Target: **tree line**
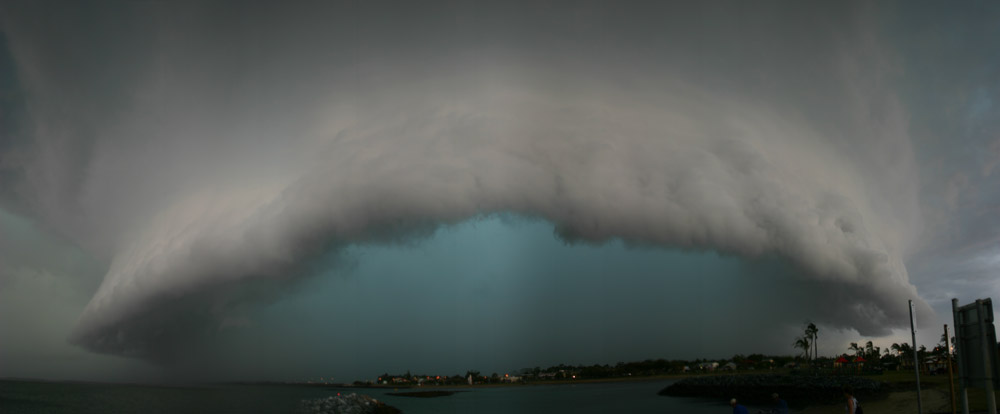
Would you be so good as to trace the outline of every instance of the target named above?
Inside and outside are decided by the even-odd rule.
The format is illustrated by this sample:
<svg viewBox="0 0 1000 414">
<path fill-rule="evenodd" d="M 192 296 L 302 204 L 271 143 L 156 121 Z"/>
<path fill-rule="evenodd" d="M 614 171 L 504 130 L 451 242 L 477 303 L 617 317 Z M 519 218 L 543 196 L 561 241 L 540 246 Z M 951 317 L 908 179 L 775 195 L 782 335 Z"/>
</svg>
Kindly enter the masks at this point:
<svg viewBox="0 0 1000 414">
<path fill-rule="evenodd" d="M 913 366 L 913 346 L 909 343 L 893 343 L 884 349 L 870 341 L 863 342 L 850 342 L 846 352 L 835 357 L 848 357 L 852 361 L 859 356 L 871 366 L 882 364 L 902 366 Z M 801 357 L 807 361 L 815 361 L 819 359 L 817 341 L 819 329 L 812 323 L 807 323 L 803 330 L 803 335 L 795 337 L 792 346 L 802 351 Z M 942 332 L 939 343 L 929 350 L 924 345 L 920 345 L 917 350 L 917 359 L 923 363 L 931 356 L 946 357 L 948 353 L 947 338 Z M 954 344 L 954 337 L 952 337 L 950 342 Z"/>
<path fill-rule="evenodd" d="M 517 377 L 520 382 L 532 382 L 577 379 L 595 379 L 640 376 L 651 376 L 677 374 L 698 371 L 698 364 L 715 361 L 721 365 L 732 362 L 742 369 L 766 369 L 795 360 L 793 356 L 771 356 L 760 354 L 736 354 L 730 358 L 685 360 L 647 359 L 642 361 L 620 362 L 613 365 L 609 364 L 575 365 L 560 364 L 547 367 L 530 367 L 503 374 L 495 372 L 489 375 L 475 370 L 468 370 L 464 374 L 444 375 L 411 374 L 408 370 L 405 374 L 395 374 L 383 373 L 367 383 L 394 383 L 393 378 L 397 379 L 395 383 L 443 385 L 456 385 L 467 384 L 470 375 L 474 383 L 485 384 L 509 382 L 511 377 Z M 355 381 L 356 386 L 367 382 Z"/>
</svg>

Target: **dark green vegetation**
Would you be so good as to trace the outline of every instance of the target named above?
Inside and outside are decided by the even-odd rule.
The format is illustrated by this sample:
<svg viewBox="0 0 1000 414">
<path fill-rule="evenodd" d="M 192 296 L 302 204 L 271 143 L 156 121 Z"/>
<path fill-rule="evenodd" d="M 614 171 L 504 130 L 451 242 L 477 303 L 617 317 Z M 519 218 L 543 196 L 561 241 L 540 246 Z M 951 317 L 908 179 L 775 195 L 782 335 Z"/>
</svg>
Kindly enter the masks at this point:
<svg viewBox="0 0 1000 414">
<path fill-rule="evenodd" d="M 818 328 L 813 323 L 807 323 L 803 330 L 803 335 L 795 338 L 791 346 L 804 352 L 799 358 L 804 361 L 809 368 L 810 373 L 817 373 L 849 375 L 877 375 L 885 371 L 900 369 L 914 369 L 914 350 L 910 343 L 894 343 L 884 348 L 876 345 L 871 341 L 863 342 L 853 342 L 845 349 L 850 352 L 830 357 L 819 357 L 817 351 Z M 934 373 L 939 374 L 947 372 L 948 340 L 943 333 L 937 343 L 930 351 L 922 344 L 916 350 L 916 359 L 921 372 L 927 374 Z M 954 336 L 949 341 L 954 344 Z"/>
</svg>

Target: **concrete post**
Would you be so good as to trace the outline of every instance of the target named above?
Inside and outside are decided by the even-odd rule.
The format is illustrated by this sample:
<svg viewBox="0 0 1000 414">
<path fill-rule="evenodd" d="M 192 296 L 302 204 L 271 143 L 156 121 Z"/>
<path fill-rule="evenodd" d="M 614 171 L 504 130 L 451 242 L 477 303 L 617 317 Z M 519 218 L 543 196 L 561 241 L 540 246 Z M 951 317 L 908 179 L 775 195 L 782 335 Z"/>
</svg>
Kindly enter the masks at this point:
<svg viewBox="0 0 1000 414">
<path fill-rule="evenodd" d="M 960 388 L 960 396 L 963 414 L 969 414 L 969 409 L 967 388 L 967 384 L 965 383 L 964 368 L 962 361 L 964 351 L 960 346 L 961 341 L 960 340 L 955 343 L 956 353 L 956 360 L 958 367 L 958 372 Z M 958 305 L 957 297 L 952 299 L 953 318 L 956 334 L 956 338 L 959 339 L 961 325 L 959 320 Z"/>
<path fill-rule="evenodd" d="M 985 307 L 981 299 L 977 299 L 977 310 L 979 317 L 980 334 L 984 356 L 984 367 L 986 374 L 985 385 L 987 408 L 987 412 L 993 414 L 997 413 L 993 382 L 995 380 L 1000 380 L 992 378 L 993 368 L 991 364 L 992 358 L 991 352 L 995 352 L 996 344 L 990 343 L 986 330 L 986 324 L 981 321 L 985 318 L 987 314 Z"/>
</svg>

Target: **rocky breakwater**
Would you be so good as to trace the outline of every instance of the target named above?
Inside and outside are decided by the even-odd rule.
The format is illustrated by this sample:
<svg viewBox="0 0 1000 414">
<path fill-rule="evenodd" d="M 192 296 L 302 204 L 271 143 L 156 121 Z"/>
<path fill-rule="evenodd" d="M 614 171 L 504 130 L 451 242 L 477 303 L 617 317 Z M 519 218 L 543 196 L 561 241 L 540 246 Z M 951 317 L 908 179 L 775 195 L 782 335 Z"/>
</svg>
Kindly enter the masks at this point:
<svg viewBox="0 0 1000 414">
<path fill-rule="evenodd" d="M 802 407 L 811 405 L 836 403 L 843 400 L 842 389 L 848 387 L 853 389 L 856 397 L 863 402 L 887 398 L 890 389 L 886 383 L 865 378 L 845 376 L 777 375 L 766 375 L 725 375 L 692 377 L 681 380 L 661 390 L 658 395 L 708 398 L 724 400 L 735 398 L 750 404 L 770 404 L 772 393 L 777 393 L 792 407 Z"/>
<path fill-rule="evenodd" d="M 376 400 L 370 396 L 351 393 L 352 394 L 332 396 L 326 398 L 302 400 L 302 412 L 313 414 L 393 414 L 400 413 L 401 411 Z"/>
</svg>

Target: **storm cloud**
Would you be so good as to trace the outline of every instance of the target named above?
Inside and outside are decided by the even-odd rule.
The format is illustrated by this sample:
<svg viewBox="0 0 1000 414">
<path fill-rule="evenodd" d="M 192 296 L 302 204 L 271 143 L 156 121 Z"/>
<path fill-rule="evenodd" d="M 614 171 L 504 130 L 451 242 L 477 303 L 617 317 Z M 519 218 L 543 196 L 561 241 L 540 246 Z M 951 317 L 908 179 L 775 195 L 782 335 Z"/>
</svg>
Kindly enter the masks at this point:
<svg viewBox="0 0 1000 414">
<path fill-rule="evenodd" d="M 910 282 L 904 260 L 922 232 L 917 168 L 906 113 L 895 88 L 901 65 L 866 8 L 851 7 L 826 10 L 791 7 L 700 7 L 587 5 L 563 9 L 548 5 L 430 7 L 411 5 L 186 6 L 157 3 L 100 7 L 19 3 L 2 7 L 2 22 L 24 111 L 3 132 L 4 206 L 34 218 L 111 265 L 77 324 L 70 341 L 93 351 L 161 360 L 178 356 L 192 337 L 227 323 L 230 308 L 274 299 L 288 286 L 315 272 L 313 262 L 347 246 L 407 242 L 432 234 L 436 227 L 503 212 L 544 219 L 565 242 L 602 243 L 617 239 L 629 244 L 718 252 L 748 259 L 777 258 L 816 291 L 809 314 L 820 315 L 822 324 L 878 336 L 907 323 L 905 301 L 915 298 L 922 312 L 932 313 Z"/>
</svg>

